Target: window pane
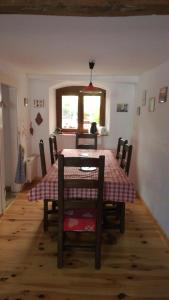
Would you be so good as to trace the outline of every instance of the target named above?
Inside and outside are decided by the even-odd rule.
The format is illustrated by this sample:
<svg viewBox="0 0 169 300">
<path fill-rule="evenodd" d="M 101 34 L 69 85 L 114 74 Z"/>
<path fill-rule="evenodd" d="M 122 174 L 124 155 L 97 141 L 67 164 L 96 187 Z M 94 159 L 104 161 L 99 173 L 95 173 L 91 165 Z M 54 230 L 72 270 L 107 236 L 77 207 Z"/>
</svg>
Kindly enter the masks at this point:
<svg viewBox="0 0 169 300">
<path fill-rule="evenodd" d="M 96 122 L 98 125 L 100 122 L 100 101 L 101 97 L 99 96 L 90 96 L 86 95 L 83 97 L 84 101 L 84 123 L 83 125 L 84 129 L 89 129 L 92 122 Z"/>
<path fill-rule="evenodd" d="M 69 128 L 69 129 L 73 128 L 77 129 L 78 127 L 78 96 L 62 96 L 62 128 Z"/>
</svg>

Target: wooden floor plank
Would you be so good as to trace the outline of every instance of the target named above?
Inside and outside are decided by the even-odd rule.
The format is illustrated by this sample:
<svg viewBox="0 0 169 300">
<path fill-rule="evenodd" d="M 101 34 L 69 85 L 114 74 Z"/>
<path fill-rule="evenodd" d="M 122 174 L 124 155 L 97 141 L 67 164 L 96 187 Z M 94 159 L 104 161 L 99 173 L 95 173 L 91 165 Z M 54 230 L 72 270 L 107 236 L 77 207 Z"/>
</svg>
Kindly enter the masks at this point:
<svg viewBox="0 0 169 300">
<path fill-rule="evenodd" d="M 43 224 L 42 220 L 43 212 L 43 201 L 31 202 L 28 201 L 26 191 L 18 194 L 16 200 L 10 205 L 5 214 L 0 220 L 0 244 L 1 248 L 0 265 L 0 300 L 18 300 L 49 299 L 66 300 L 111 300 L 115 299 L 140 300 L 169 300 L 169 247 L 168 242 L 142 202 L 139 198 L 136 203 L 127 205 L 126 214 L 126 232 L 122 236 L 118 231 L 112 230 L 106 231 L 103 236 L 102 259 L 102 268 L 98 272 L 94 268 L 94 257 L 93 253 L 78 250 L 69 252 L 65 255 L 65 267 L 61 270 L 57 268 L 57 230 L 56 225 L 51 226 L 46 234 L 43 231 Z"/>
</svg>

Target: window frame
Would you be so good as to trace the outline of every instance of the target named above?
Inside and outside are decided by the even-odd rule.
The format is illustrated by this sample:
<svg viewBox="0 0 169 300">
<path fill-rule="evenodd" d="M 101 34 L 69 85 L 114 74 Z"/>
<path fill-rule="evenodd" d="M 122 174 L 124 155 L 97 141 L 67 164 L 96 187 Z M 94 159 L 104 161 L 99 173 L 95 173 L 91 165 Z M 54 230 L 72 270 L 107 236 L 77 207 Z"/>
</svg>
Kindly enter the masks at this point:
<svg viewBox="0 0 169 300">
<path fill-rule="evenodd" d="M 87 132 L 87 130 L 83 129 L 83 124 L 84 116 L 83 111 L 84 113 L 83 106 L 83 96 L 89 94 L 85 93 L 87 94 L 81 92 L 84 88 L 84 86 L 67 86 L 69 87 L 65 87 L 57 89 L 56 90 L 56 120 L 57 128 L 59 128 L 63 131 L 61 132 L 70 133 L 83 132 Z M 62 96 L 78 96 L 78 127 L 77 129 L 71 128 L 72 129 L 67 128 L 63 128 L 61 127 L 62 123 Z M 101 126 L 105 126 L 105 120 L 106 100 L 106 92 L 104 89 L 98 88 L 96 88 L 102 92 L 103 93 L 92 94 L 94 95 L 98 95 L 101 97 L 100 108 L 100 121 L 99 125 Z"/>
</svg>

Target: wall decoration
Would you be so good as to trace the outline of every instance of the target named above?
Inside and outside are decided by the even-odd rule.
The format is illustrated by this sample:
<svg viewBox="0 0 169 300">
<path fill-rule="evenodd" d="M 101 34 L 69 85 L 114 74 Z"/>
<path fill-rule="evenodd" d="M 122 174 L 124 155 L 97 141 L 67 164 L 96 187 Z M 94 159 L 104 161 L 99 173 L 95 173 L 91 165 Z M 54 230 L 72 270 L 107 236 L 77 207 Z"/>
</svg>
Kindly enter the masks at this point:
<svg viewBox="0 0 169 300">
<path fill-rule="evenodd" d="M 128 104 L 117 104 L 117 108 L 116 111 L 119 112 L 128 112 Z"/>
<path fill-rule="evenodd" d="M 35 120 L 38 126 L 39 125 L 43 122 L 43 119 L 40 113 L 38 113 L 35 119 Z"/>
<path fill-rule="evenodd" d="M 146 105 L 147 91 L 148 90 L 144 90 L 143 92 L 142 99 L 142 106 L 145 106 Z"/>
<path fill-rule="evenodd" d="M 149 100 L 149 112 L 154 112 L 155 110 L 155 97 L 150 97 Z"/>
<path fill-rule="evenodd" d="M 30 122 L 30 126 L 29 130 L 31 135 L 33 135 L 34 131 L 32 124 L 32 122 Z"/>
<path fill-rule="evenodd" d="M 24 106 L 27 107 L 28 105 L 28 98 L 25 97 L 24 100 Z"/>
<path fill-rule="evenodd" d="M 139 105 L 137 108 L 137 115 L 139 115 L 140 117 L 141 109 Z"/>
<path fill-rule="evenodd" d="M 160 88 L 159 99 L 159 103 L 163 103 L 167 101 L 168 87 L 162 87 L 164 88 Z"/>
<path fill-rule="evenodd" d="M 34 108 L 40 108 L 44 107 L 44 99 L 35 99 L 34 98 L 33 103 Z"/>
</svg>

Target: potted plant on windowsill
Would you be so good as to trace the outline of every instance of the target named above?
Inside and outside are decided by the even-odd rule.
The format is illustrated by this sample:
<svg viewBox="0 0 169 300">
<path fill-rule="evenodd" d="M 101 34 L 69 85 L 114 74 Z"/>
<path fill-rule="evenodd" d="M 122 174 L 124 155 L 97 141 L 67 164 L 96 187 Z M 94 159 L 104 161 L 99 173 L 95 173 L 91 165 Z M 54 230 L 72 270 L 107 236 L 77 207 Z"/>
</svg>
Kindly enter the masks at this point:
<svg viewBox="0 0 169 300">
<path fill-rule="evenodd" d="M 56 134 L 62 134 L 62 129 L 60 128 L 56 128 L 54 132 Z"/>
</svg>

